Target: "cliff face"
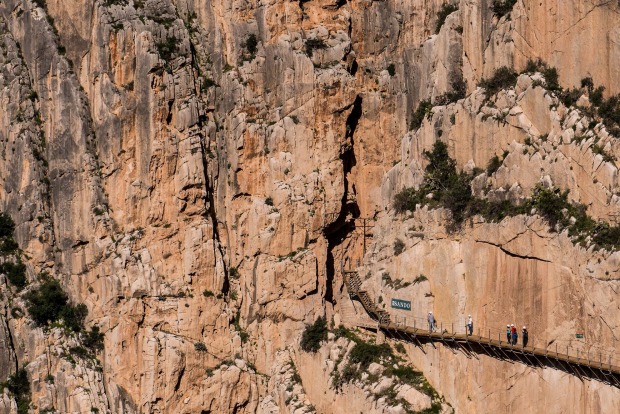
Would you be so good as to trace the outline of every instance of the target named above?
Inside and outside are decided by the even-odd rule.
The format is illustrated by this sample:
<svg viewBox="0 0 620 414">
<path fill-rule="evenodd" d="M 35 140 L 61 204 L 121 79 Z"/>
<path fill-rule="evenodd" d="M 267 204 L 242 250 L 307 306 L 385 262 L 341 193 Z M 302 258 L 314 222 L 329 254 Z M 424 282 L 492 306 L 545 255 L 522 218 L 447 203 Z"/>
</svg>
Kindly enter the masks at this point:
<svg viewBox="0 0 620 414">
<path fill-rule="evenodd" d="M 489 99 L 478 85 L 504 65 L 521 71 L 529 60 L 541 59 L 558 70 L 561 88 L 580 88 L 583 77 L 605 87 L 605 98 L 620 92 L 619 5 L 601 0 L 519 2 L 499 14 L 492 1 L 461 0 L 435 33 L 443 1 L 304 0 L 300 1 L 56 0 L 4 0 L 0 5 L 0 206 L 13 220 L 29 285 L 21 292 L 1 275 L 0 378 L 2 382 L 25 367 L 30 385 L 30 412 L 193 413 L 318 412 L 402 412 L 431 408 L 448 412 L 491 412 L 523 406 L 521 398 L 534 395 L 529 411 L 567 412 L 577 405 L 585 412 L 612 412 L 620 409 L 618 388 L 545 369 L 509 365 L 484 356 L 475 361 L 449 351 L 408 345 L 398 364 L 420 368 L 430 383 L 425 393 L 390 379 L 388 356 L 372 367 L 373 374 L 338 386 L 333 377 L 344 375 L 354 345 L 373 338 L 330 337 L 315 354 L 302 351 L 298 344 L 305 326 L 325 315 L 329 325 L 352 325 L 364 315 L 345 290 L 340 267 L 357 267 L 374 299 L 412 298 L 413 312 L 400 315 L 423 317 L 430 308 L 445 321 L 459 321 L 471 312 L 477 325 L 501 330 L 506 321 L 527 322 L 534 339 L 609 354 L 615 349 L 620 321 L 616 296 L 620 263 L 618 253 L 575 245 L 566 232 L 554 232 L 536 210 L 495 222 L 476 216 L 455 232 L 446 228 L 451 214 L 444 209 L 418 208 L 414 213 L 396 214 L 393 199 L 403 188 L 420 186 L 427 162 L 422 153 L 439 140 L 445 142 L 460 171 L 486 167 L 491 158 L 502 156 L 500 168 L 476 176 L 470 184 L 476 196 L 524 203 L 538 183 L 570 190 L 569 200 L 585 204 L 591 218 L 616 223 L 620 191 L 614 157 L 620 150 L 617 138 L 588 114 L 593 88 L 568 106 L 541 73 L 527 73 Z M 56 323 L 41 329 L 28 313 L 27 293 L 46 281 L 41 273 L 58 280 L 73 302 L 87 305 L 86 327 L 98 326 L 104 334 L 104 348 L 88 356 L 75 356 L 82 340 Z M 0 397 L 0 412 L 16 413 L 20 399 L 6 387 Z M 418 128 L 411 128 L 415 110 L 428 98 L 435 105 Z M 400 290 L 387 285 L 385 274 L 404 283 L 418 281 Z M 573 341 L 576 331 L 585 333 L 586 343 Z M 403 243 L 400 254 L 394 255 L 394 241 Z"/>
</svg>

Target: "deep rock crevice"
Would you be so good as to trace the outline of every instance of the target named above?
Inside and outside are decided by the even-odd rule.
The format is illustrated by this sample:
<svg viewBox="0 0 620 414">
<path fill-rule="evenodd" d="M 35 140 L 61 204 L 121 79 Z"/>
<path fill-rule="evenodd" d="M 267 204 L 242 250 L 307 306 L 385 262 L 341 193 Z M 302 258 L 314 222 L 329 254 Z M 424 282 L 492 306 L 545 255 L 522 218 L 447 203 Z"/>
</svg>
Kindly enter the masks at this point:
<svg viewBox="0 0 620 414">
<path fill-rule="evenodd" d="M 344 187 L 341 208 L 335 221 L 328 226 L 324 231 L 328 242 L 326 270 L 326 283 L 325 300 L 334 304 L 333 286 L 337 270 L 334 254 L 334 249 L 341 245 L 346 239 L 350 237 L 355 228 L 355 219 L 360 216 L 360 211 L 356 199 L 355 187 L 350 181 L 350 175 L 357 162 L 354 149 L 354 135 L 362 114 L 362 97 L 358 95 L 353 103 L 351 111 L 348 116 L 346 122 L 345 140 L 341 147 L 340 159 L 342 160 L 344 178 L 343 183 Z"/>
</svg>

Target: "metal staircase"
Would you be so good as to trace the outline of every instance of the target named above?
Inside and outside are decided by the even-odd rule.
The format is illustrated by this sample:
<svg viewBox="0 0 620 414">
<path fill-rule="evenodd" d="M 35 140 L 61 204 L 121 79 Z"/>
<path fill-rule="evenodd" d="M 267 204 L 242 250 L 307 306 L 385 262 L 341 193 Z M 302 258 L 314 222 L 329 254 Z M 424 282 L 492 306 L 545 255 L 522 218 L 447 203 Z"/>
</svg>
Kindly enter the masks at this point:
<svg viewBox="0 0 620 414">
<path fill-rule="evenodd" d="M 371 318 L 379 322 L 379 325 L 389 326 L 391 322 L 390 316 L 388 312 L 378 307 L 371 298 L 367 291 L 361 289 L 362 282 L 357 271 L 345 271 L 344 274 L 347 287 L 349 294 L 352 298 L 355 297 L 361 302 L 364 308 Z"/>
</svg>

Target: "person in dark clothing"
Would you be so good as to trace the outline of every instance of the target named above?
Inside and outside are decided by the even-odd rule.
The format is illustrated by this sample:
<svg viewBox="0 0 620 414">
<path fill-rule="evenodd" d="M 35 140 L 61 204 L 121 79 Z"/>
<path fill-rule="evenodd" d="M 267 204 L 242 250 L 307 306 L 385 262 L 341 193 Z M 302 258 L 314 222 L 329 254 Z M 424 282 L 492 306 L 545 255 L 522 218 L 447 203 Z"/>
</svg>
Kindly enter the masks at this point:
<svg viewBox="0 0 620 414">
<path fill-rule="evenodd" d="M 523 325 L 522 334 L 523 347 L 526 347 L 528 342 L 529 336 L 528 332 L 525 325 L 524 327 Z"/>
<path fill-rule="evenodd" d="M 518 336 L 516 328 L 513 323 L 512 325 L 511 323 L 511 337 L 512 341 L 511 343 L 512 345 L 516 345 L 517 344 Z"/>
<path fill-rule="evenodd" d="M 468 318 L 467 326 L 469 333 L 469 335 L 473 335 L 473 320 L 471 315 L 469 315 Z"/>
</svg>

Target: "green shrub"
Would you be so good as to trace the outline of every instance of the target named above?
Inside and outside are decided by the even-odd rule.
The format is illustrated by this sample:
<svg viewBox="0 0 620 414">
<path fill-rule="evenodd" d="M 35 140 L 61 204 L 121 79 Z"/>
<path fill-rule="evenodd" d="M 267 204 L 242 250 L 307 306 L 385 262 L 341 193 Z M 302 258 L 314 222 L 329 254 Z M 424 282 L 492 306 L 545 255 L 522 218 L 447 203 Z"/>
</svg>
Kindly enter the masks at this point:
<svg viewBox="0 0 620 414">
<path fill-rule="evenodd" d="M 360 341 L 352 349 L 349 356 L 349 362 L 353 364 L 360 364 L 360 370 L 367 370 L 370 364 L 374 362 L 378 363 L 383 359 L 391 358 L 394 356 L 392 350 L 389 345 L 385 343 L 378 345 Z"/>
<path fill-rule="evenodd" d="M 256 35 L 251 33 L 243 44 L 249 54 L 253 57 L 257 53 L 258 47 L 258 40 Z"/>
<path fill-rule="evenodd" d="M 542 67 L 546 64 L 540 59 L 535 60 L 531 59 L 528 59 L 526 66 L 523 72 L 521 73 L 528 73 L 533 74 L 531 73 L 539 72 L 541 67 Z"/>
<path fill-rule="evenodd" d="M 240 314 L 240 310 L 238 310 L 236 314 L 234 319 L 233 324 L 234 329 L 238 332 L 242 343 L 246 343 L 249 338 L 249 334 L 241 327 L 240 322 L 241 317 Z M 236 300 L 236 292 L 232 292 L 235 293 L 235 299 L 232 300 Z"/>
<path fill-rule="evenodd" d="M 13 307 L 11 310 L 11 316 L 15 319 L 20 319 L 22 318 L 24 314 L 20 307 Z"/>
<path fill-rule="evenodd" d="M 82 304 L 73 305 L 69 302 L 63 309 L 59 317 L 63 320 L 65 327 L 66 327 L 75 332 L 80 332 L 84 328 L 83 324 L 88 312 L 86 305 Z"/>
<path fill-rule="evenodd" d="M 416 284 L 420 283 L 424 281 L 427 281 L 428 279 L 425 275 L 421 274 L 415 278 L 412 283 L 415 285 Z"/>
<path fill-rule="evenodd" d="M 493 13 L 499 17 L 501 17 L 511 12 L 513 8 L 517 1 L 518 0 L 493 0 L 492 7 Z"/>
<path fill-rule="evenodd" d="M 207 348 L 205 344 L 202 342 L 195 342 L 194 345 L 195 350 L 199 352 L 207 352 Z"/>
<path fill-rule="evenodd" d="M 413 188 L 409 187 L 410 188 L 404 188 L 402 191 L 395 195 L 393 203 L 393 208 L 395 209 L 396 213 L 401 214 L 407 211 L 414 211 L 417 204 L 422 204 L 423 202 L 421 195 L 423 195 L 417 191 Z"/>
<path fill-rule="evenodd" d="M 203 292 L 203 296 L 208 298 L 209 297 L 213 297 L 214 295 L 214 293 L 212 291 L 208 290 L 205 289 Z"/>
<path fill-rule="evenodd" d="M 397 238 L 394 243 L 394 255 L 397 256 L 401 254 L 404 250 L 405 248 L 405 244 L 402 240 Z"/>
<path fill-rule="evenodd" d="M 409 385 L 415 386 L 419 384 L 419 383 L 425 379 L 423 373 L 415 370 L 409 366 L 403 366 L 401 367 L 395 368 L 391 371 L 392 375 L 396 376 L 400 381 Z"/>
<path fill-rule="evenodd" d="M 430 100 L 424 100 L 419 103 L 418 107 L 414 113 L 411 122 L 410 126 L 410 130 L 417 130 L 422 124 L 425 118 L 431 114 L 432 106 Z"/>
<path fill-rule="evenodd" d="M 311 38 L 306 40 L 305 45 L 306 54 L 310 57 L 312 57 L 315 50 L 318 50 L 327 48 L 327 44 L 321 39 L 319 38 Z"/>
<path fill-rule="evenodd" d="M 611 226 L 606 223 L 602 223 L 598 225 L 598 226 L 594 235 L 593 240 L 597 245 L 610 249 L 620 249 L 620 226 Z"/>
<path fill-rule="evenodd" d="M 84 359 L 92 359 L 93 355 L 89 352 L 89 350 L 82 346 L 73 346 L 69 348 L 69 352 L 70 354 L 78 357 Z"/>
<path fill-rule="evenodd" d="M 601 118 L 607 129 L 609 133 L 617 137 L 620 137 L 620 95 L 610 96 L 607 100 L 602 100 L 598 109 L 598 114 Z"/>
<path fill-rule="evenodd" d="M 591 77 L 586 77 L 582 79 L 581 80 L 581 88 L 585 88 L 586 89 L 590 92 L 594 90 L 594 85 L 593 78 Z"/>
<path fill-rule="evenodd" d="M 15 223 L 12 218 L 8 214 L 4 213 L 0 213 L 0 252 L 5 253 L 12 253 L 16 251 L 19 247 L 19 246 L 13 237 L 13 233 L 15 230 Z"/>
<path fill-rule="evenodd" d="M 545 218 L 553 229 L 558 224 L 566 225 L 568 221 L 568 217 L 566 217 L 562 211 L 564 208 L 568 207 L 568 190 L 563 191 L 563 192 L 556 188 L 552 189 L 547 189 L 539 186 L 535 189 L 531 203 L 536 209 L 538 214 Z"/>
<path fill-rule="evenodd" d="M 393 77 L 395 74 L 396 73 L 395 66 L 394 64 L 389 64 L 387 68 L 388 74 Z"/>
<path fill-rule="evenodd" d="M 562 89 L 559 83 L 559 75 L 557 69 L 553 67 L 549 67 L 545 65 L 542 71 L 544 77 L 547 85 L 547 89 L 553 91 L 559 91 Z"/>
<path fill-rule="evenodd" d="M 3 385 L 8 389 L 9 393 L 15 397 L 17 405 L 17 414 L 26 414 L 29 412 L 30 398 L 30 385 L 27 372 L 24 368 L 20 368 L 15 374 L 10 375 L 7 381 Z"/>
<path fill-rule="evenodd" d="M 300 344 L 302 349 L 306 352 L 316 352 L 320 347 L 321 342 L 327 340 L 327 336 L 328 332 L 326 319 L 322 317 L 317 319 L 313 325 L 308 325 L 302 335 Z"/>
<path fill-rule="evenodd" d="M 19 246 L 16 241 L 12 237 L 8 236 L 1 239 L 0 240 L 0 251 L 3 253 L 8 254 L 16 252 L 18 250 Z"/>
<path fill-rule="evenodd" d="M 478 85 L 485 88 L 487 97 L 493 96 L 502 89 L 506 89 L 515 85 L 517 78 L 517 73 L 513 69 L 506 67 L 502 67 L 497 69 L 492 77 L 488 79 L 482 79 Z"/>
<path fill-rule="evenodd" d="M 474 197 L 471 191 L 471 181 L 474 176 L 463 172 L 457 173 L 455 160 L 449 157 L 446 144 L 438 140 L 434 145 L 432 151 L 427 150 L 423 152 L 429 163 L 425 170 L 424 179 L 419 189 L 406 188 L 395 196 L 393 205 L 397 213 L 414 210 L 417 204 L 448 208 L 453 215 L 448 230 L 459 228 L 465 219 L 474 215 L 480 215 L 490 222 L 498 222 L 507 217 L 528 213 L 533 209 L 550 225 L 552 231 L 560 231 L 567 230 L 572 242 L 584 245 L 589 237 L 596 247 L 611 250 L 620 249 L 620 226 L 612 226 L 604 222 L 597 222 L 587 215 L 586 206 L 568 201 L 568 190 L 562 191 L 557 188 L 548 188 L 538 185 L 534 188 L 530 199 L 520 204 L 513 204 L 510 200 L 494 201 Z M 594 145 L 592 149 L 594 153 L 600 154 L 609 161 L 615 159 L 612 154 L 607 154 L 601 146 Z M 499 163 L 499 158 L 489 161 L 488 171 L 493 171 Z"/>
<path fill-rule="evenodd" d="M 597 144 L 593 144 L 595 145 L 592 145 L 591 149 L 594 154 L 601 155 L 603 159 L 604 162 L 613 162 L 617 159 L 614 155 L 609 153 L 604 150 L 603 146 Z"/>
<path fill-rule="evenodd" d="M 209 78 L 204 78 L 201 88 L 203 91 L 207 91 L 210 88 L 214 86 L 217 86 L 217 84 L 213 79 Z"/>
<path fill-rule="evenodd" d="M 104 334 L 100 330 L 99 326 L 94 326 L 91 330 L 83 333 L 82 338 L 82 344 L 87 348 L 94 352 L 100 351 L 104 349 Z"/>
<path fill-rule="evenodd" d="M 104 3 L 105 6 L 108 7 L 113 5 L 117 5 L 124 6 L 128 4 L 128 1 L 126 0 L 105 0 Z"/>
<path fill-rule="evenodd" d="M 458 5 L 454 4 L 451 4 L 447 3 L 442 6 L 437 15 L 437 21 L 435 31 L 435 33 L 438 33 L 445 22 L 446 19 L 449 15 L 458 10 Z"/>
<path fill-rule="evenodd" d="M 174 36 L 166 38 L 164 42 L 158 42 L 156 45 L 158 52 L 160 56 L 164 61 L 168 61 L 172 59 L 174 55 L 177 51 L 177 47 L 178 39 Z"/>
<path fill-rule="evenodd" d="M 399 290 L 407 287 L 412 284 L 410 283 L 412 282 L 405 282 L 403 283 L 402 279 L 398 279 L 392 280 L 390 274 L 386 272 L 382 276 L 382 280 L 385 284 L 385 286 L 390 288 L 394 290 Z M 382 297 L 379 297 L 380 301 L 382 301 Z"/>
<path fill-rule="evenodd" d="M 566 107 L 570 107 L 575 105 L 578 100 L 583 94 L 581 90 L 573 88 L 569 90 L 565 90 L 558 93 L 558 96 L 561 101 Z"/>
<path fill-rule="evenodd" d="M 269 206 L 273 206 L 274 205 L 273 198 L 271 197 L 267 197 L 265 200 L 265 204 Z"/>
<path fill-rule="evenodd" d="M 18 291 L 22 290 L 27 284 L 26 271 L 26 266 L 20 261 L 17 263 L 7 262 L 0 264 L 0 273 L 6 274 L 8 280 L 12 285 L 16 287 Z"/>
<path fill-rule="evenodd" d="M 451 76 L 450 85 L 452 86 L 450 91 L 439 96 L 435 98 L 435 105 L 446 105 L 457 101 L 461 99 L 465 98 L 467 85 L 463 78 L 461 73 L 456 73 Z"/>
<path fill-rule="evenodd" d="M 605 89 L 605 87 L 603 86 L 599 86 L 591 92 L 590 93 L 589 97 L 592 104 L 597 107 L 601 105 L 603 101 L 603 93 Z"/>
<path fill-rule="evenodd" d="M 457 174 L 456 169 L 456 161 L 449 156 L 447 144 L 441 141 L 436 141 L 431 151 L 423 150 L 423 156 L 428 160 L 428 164 L 425 170 L 425 177 L 423 185 L 426 192 L 441 191 L 445 189 L 446 183 L 454 179 Z M 434 198 L 441 198 L 441 195 L 435 193 Z"/>
<path fill-rule="evenodd" d="M 74 306 L 69 302 L 68 297 L 57 280 L 51 279 L 47 279 L 37 288 L 27 293 L 24 297 L 27 303 L 27 308 L 30 315 L 34 322 L 39 326 L 46 326 L 61 319 L 63 320 L 66 327 L 76 332 L 82 331 L 83 325 L 83 321 L 87 314 L 87 310 L 85 305 L 81 304 Z"/>
<path fill-rule="evenodd" d="M 15 229 L 15 224 L 12 218 L 7 214 L 3 212 L 0 212 L 0 237 L 12 237 Z"/>
<path fill-rule="evenodd" d="M 497 155 L 490 160 L 487 166 L 487 174 L 490 176 L 496 172 L 502 164 L 502 159 L 501 161 Z"/>
</svg>

